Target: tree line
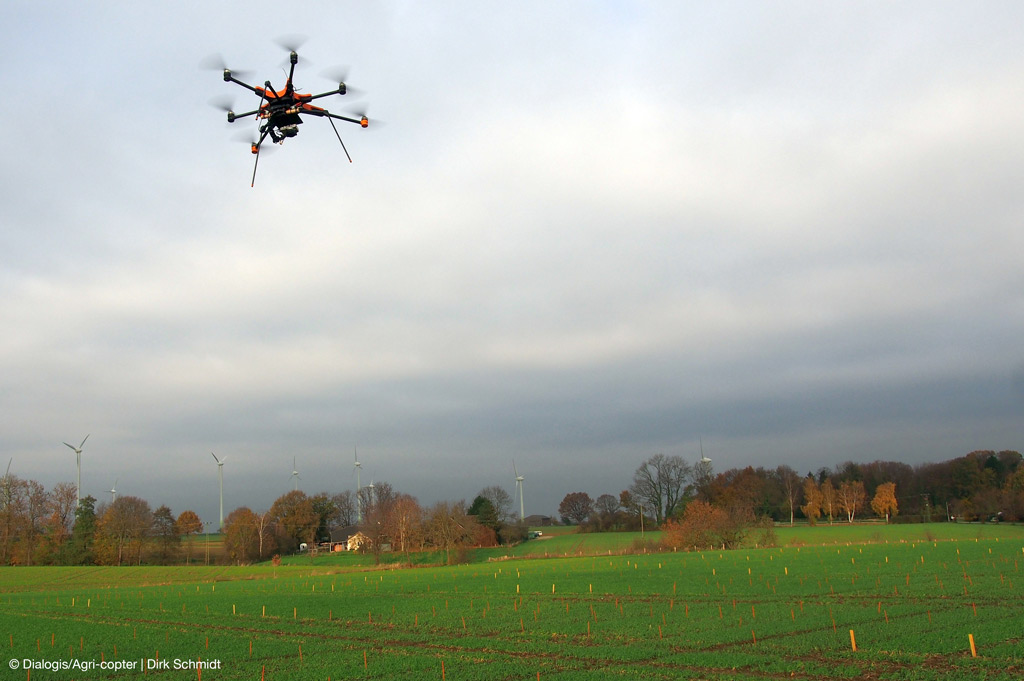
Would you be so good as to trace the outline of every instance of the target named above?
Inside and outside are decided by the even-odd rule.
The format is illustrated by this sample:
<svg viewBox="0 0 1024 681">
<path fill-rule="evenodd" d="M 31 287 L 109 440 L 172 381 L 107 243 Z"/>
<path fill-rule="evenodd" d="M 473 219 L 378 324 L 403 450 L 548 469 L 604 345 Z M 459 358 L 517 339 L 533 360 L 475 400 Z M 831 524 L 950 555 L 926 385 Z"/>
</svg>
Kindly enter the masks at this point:
<svg viewBox="0 0 1024 681">
<path fill-rule="evenodd" d="M 843 521 L 851 523 L 870 512 L 889 523 L 899 514 L 902 522 L 926 522 L 961 519 L 965 521 L 991 520 L 1024 521 L 1024 468 L 1020 452 L 979 450 L 949 461 L 911 466 L 902 462 L 880 461 L 869 463 L 846 462 L 834 469 L 826 468 L 802 476 L 785 464 L 772 469 L 749 466 L 716 473 L 706 458 L 693 465 L 679 456 L 654 455 L 636 469 L 631 485 L 616 496 L 605 493 L 593 499 L 586 492 L 571 492 L 564 497 L 558 509 L 563 523 L 574 524 L 585 530 L 638 530 L 644 522 L 657 527 L 682 521 L 687 510 L 708 518 L 728 518 L 736 528 L 749 526 L 759 520 L 792 524 L 799 518 L 810 523 Z"/>
<path fill-rule="evenodd" d="M 997 520 L 1024 521 L 1024 466 L 1019 452 L 979 450 L 945 462 L 912 466 L 898 462 L 846 463 L 801 475 L 788 466 L 734 468 L 715 474 L 708 459 L 691 464 L 679 456 L 654 455 L 638 467 L 628 488 L 615 495 L 606 492 L 593 499 L 585 492 L 568 492 L 558 508 L 562 521 L 592 531 L 663 529 L 685 545 L 730 544 L 749 532 L 763 532 L 766 543 L 770 538 L 769 526 L 780 522 L 854 522 L 870 511 L 887 521 Z M 223 528 L 225 553 L 230 562 L 247 563 L 294 551 L 301 543 L 309 546 L 345 540 L 338 532 L 360 532 L 366 540 L 362 549 L 379 557 L 385 550 L 405 555 L 428 548 L 442 552 L 446 561 L 460 561 L 468 547 L 518 543 L 527 533 L 513 512 L 511 495 L 499 486 L 486 487 L 471 501 L 445 501 L 424 507 L 413 497 L 382 481 L 357 492 L 306 494 L 297 490 L 281 496 L 265 509 L 237 508 L 228 515 Z M 89 495 L 76 506 L 77 491 L 73 483 L 59 483 L 49 490 L 36 481 L 7 474 L 0 485 L 0 565 L 44 565 L 172 563 L 193 561 L 196 542 L 190 539 L 205 529 L 198 515 L 189 509 L 176 516 L 166 505 L 152 509 L 146 500 L 126 495 L 104 504 Z"/>
</svg>

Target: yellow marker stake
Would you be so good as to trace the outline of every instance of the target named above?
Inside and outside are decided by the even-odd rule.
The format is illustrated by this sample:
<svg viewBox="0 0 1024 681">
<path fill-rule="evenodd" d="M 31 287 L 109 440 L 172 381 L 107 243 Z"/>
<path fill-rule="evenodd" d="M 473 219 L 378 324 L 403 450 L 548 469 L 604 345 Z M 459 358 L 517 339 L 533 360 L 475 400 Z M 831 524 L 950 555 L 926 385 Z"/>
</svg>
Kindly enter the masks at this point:
<svg viewBox="0 0 1024 681">
<path fill-rule="evenodd" d="M 857 648 L 855 638 L 854 630 L 851 629 L 850 632 L 851 647 L 853 652 L 857 652 Z"/>
<path fill-rule="evenodd" d="M 972 657 L 977 657 L 976 647 L 974 639 L 973 634 L 968 634 L 969 641 Z"/>
</svg>

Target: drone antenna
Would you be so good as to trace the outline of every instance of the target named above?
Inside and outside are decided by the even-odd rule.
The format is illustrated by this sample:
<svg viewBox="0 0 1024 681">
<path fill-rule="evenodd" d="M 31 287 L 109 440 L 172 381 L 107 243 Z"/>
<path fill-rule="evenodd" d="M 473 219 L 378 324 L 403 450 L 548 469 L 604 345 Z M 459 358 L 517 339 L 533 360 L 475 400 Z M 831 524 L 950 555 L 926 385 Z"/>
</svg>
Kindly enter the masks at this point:
<svg viewBox="0 0 1024 681">
<path fill-rule="evenodd" d="M 332 119 L 328 116 L 328 120 L 332 126 L 341 145 L 350 163 L 352 163 L 352 160 L 342 140 Z"/>
<path fill-rule="evenodd" d="M 253 173 L 251 183 L 251 187 L 254 187 L 254 183 L 257 170 L 260 151 L 262 144 L 258 144 L 256 148 L 255 160 Z"/>
<path fill-rule="evenodd" d="M 251 183 L 251 187 L 254 187 L 255 178 L 258 166 L 259 157 L 263 142 L 267 136 L 269 129 L 263 132 L 257 141 L 253 143 L 254 152 L 256 157 L 254 164 L 254 169 Z"/>
</svg>

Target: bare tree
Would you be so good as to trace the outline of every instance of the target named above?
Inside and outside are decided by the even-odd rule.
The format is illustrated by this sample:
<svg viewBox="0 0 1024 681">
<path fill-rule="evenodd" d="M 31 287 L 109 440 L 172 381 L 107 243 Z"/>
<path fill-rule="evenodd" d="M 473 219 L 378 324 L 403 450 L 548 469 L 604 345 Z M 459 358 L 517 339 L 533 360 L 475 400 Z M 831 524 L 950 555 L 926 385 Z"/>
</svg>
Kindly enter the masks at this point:
<svg viewBox="0 0 1024 681">
<path fill-rule="evenodd" d="M 452 550 L 460 547 L 469 546 L 476 535 L 477 527 L 476 520 L 471 516 L 467 515 L 465 502 L 442 502 L 437 503 L 428 510 L 426 516 L 426 524 L 427 536 L 434 546 L 445 551 L 447 564 L 453 563 Z"/>
<path fill-rule="evenodd" d="M 194 546 L 191 536 L 201 533 L 203 528 L 202 522 L 198 515 L 192 510 L 186 510 L 181 513 L 175 522 L 176 527 L 179 537 L 185 537 L 186 563 L 189 564 Z"/>
<path fill-rule="evenodd" d="M 863 506 L 866 498 L 866 493 L 863 482 L 857 481 L 845 480 L 841 485 L 837 493 L 837 497 L 839 508 L 845 512 L 848 518 L 848 522 L 852 523 L 856 515 Z"/>
<path fill-rule="evenodd" d="M 379 563 L 381 554 L 388 539 L 388 522 L 391 511 L 398 494 L 388 482 L 378 482 L 372 487 L 368 486 L 361 489 L 363 521 L 360 527 L 360 532 L 369 539 L 369 547 L 375 558 L 375 562 Z"/>
<path fill-rule="evenodd" d="M 254 513 L 252 521 L 257 533 L 258 545 L 258 558 L 262 560 L 265 554 L 265 544 L 269 543 L 271 536 L 271 528 L 274 522 L 274 518 L 269 509 L 261 513 Z"/>
<path fill-rule="evenodd" d="M 63 482 L 54 486 L 50 496 L 50 510 L 54 517 L 54 530 L 60 533 L 57 538 L 60 544 L 70 537 L 71 530 L 74 523 L 77 500 L 77 489 L 74 483 Z"/>
<path fill-rule="evenodd" d="M 516 515 L 513 510 L 513 500 L 511 495 L 503 488 L 499 486 L 490 486 L 481 490 L 478 496 L 481 496 L 491 502 L 499 520 L 503 523 L 507 523 L 516 519 Z"/>
<path fill-rule="evenodd" d="M 132 496 L 122 496 L 106 507 L 97 524 L 97 550 L 103 553 L 107 562 L 115 562 L 120 566 L 126 558 L 133 555 L 140 564 L 142 546 L 149 533 L 152 523 L 152 513 L 146 500 Z"/>
<path fill-rule="evenodd" d="M 594 507 L 599 519 L 601 530 L 607 530 L 611 528 L 615 525 L 617 516 L 620 506 L 620 501 L 614 496 L 610 494 L 602 494 L 595 500 Z"/>
<path fill-rule="evenodd" d="M 397 544 L 397 549 L 408 557 L 408 551 L 418 544 L 422 544 L 422 521 L 423 511 L 415 498 L 406 494 L 399 494 L 390 506 L 385 522 L 387 532 Z"/>
<path fill-rule="evenodd" d="M 681 509 L 692 486 L 692 466 L 679 456 L 666 456 L 662 454 L 656 454 L 645 462 L 636 470 L 630 491 L 639 503 L 643 505 L 645 511 L 653 511 L 658 526 Z"/>
<path fill-rule="evenodd" d="M 43 524 L 50 507 L 50 498 L 44 487 L 39 483 L 33 480 L 27 480 L 25 484 L 25 499 L 24 512 L 20 519 L 20 528 L 22 564 L 27 565 L 32 565 L 37 551 L 38 540 L 43 530 Z"/>
<path fill-rule="evenodd" d="M 776 470 L 776 474 L 779 480 L 781 488 L 784 494 L 784 500 L 788 509 L 790 517 L 790 525 L 794 525 L 795 510 L 801 490 L 800 476 L 793 469 L 785 465 L 781 465 Z"/>
<path fill-rule="evenodd" d="M 170 508 L 163 504 L 153 512 L 152 534 L 157 546 L 157 556 L 160 562 L 165 564 L 175 560 L 180 549 L 181 535 Z"/>
<path fill-rule="evenodd" d="M 0 565 L 7 565 L 11 563 L 13 558 L 13 548 L 26 506 L 26 482 L 9 473 L 3 478 L 0 490 Z"/>
<path fill-rule="evenodd" d="M 247 507 L 240 507 L 231 512 L 225 520 L 224 531 L 225 549 L 230 559 L 239 564 L 250 562 L 258 557 L 259 533 L 256 514 Z"/>
<path fill-rule="evenodd" d="M 332 527 L 345 527 L 353 525 L 357 522 L 357 513 L 355 497 L 350 490 L 346 490 L 331 497 L 334 504 L 334 513 L 330 519 Z"/>
</svg>

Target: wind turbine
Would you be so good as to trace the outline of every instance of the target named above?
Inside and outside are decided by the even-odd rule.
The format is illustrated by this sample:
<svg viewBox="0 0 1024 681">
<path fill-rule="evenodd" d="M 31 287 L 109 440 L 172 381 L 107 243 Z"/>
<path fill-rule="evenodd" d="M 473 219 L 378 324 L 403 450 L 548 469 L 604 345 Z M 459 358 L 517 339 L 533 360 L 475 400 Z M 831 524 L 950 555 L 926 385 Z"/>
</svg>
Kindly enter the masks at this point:
<svg viewBox="0 0 1024 681">
<path fill-rule="evenodd" d="M 219 518 L 219 530 L 223 531 L 223 466 L 226 459 L 219 459 L 211 451 L 211 455 L 217 463 L 218 467 L 220 497 Z"/>
<path fill-rule="evenodd" d="M 519 475 L 513 459 L 513 465 L 515 476 L 516 490 L 518 493 L 520 501 L 520 520 L 522 523 L 525 519 L 523 496 L 523 476 Z"/>
<path fill-rule="evenodd" d="M 702 445 L 702 438 L 699 437 L 700 455 L 699 461 L 693 472 L 693 481 L 700 497 L 703 498 L 708 492 L 708 488 L 711 483 L 713 473 L 711 459 L 704 455 Z"/>
<path fill-rule="evenodd" d="M 116 485 L 117 479 L 115 479 L 115 482 L 111 490 L 108 491 L 112 494 L 111 503 L 112 505 L 116 500 Z"/>
<path fill-rule="evenodd" d="M 296 461 L 296 457 L 293 456 L 293 470 L 291 475 L 294 485 L 294 490 L 297 491 L 298 487 L 298 481 L 300 478 L 297 469 Z"/>
<path fill-rule="evenodd" d="M 361 523 L 362 519 L 361 514 L 361 509 L 362 505 L 359 493 L 361 488 L 360 476 L 361 464 L 358 459 L 357 447 L 355 447 L 354 452 L 355 456 L 354 461 L 354 468 L 357 478 L 357 492 L 356 496 L 357 508 L 357 522 Z"/>
<path fill-rule="evenodd" d="M 66 442 L 63 443 L 77 453 L 76 454 L 78 475 L 77 479 L 76 498 L 76 509 L 81 500 L 80 494 L 81 488 L 81 457 L 82 449 L 86 440 L 88 439 L 89 435 L 88 433 L 80 445 L 77 448 Z"/>
</svg>

